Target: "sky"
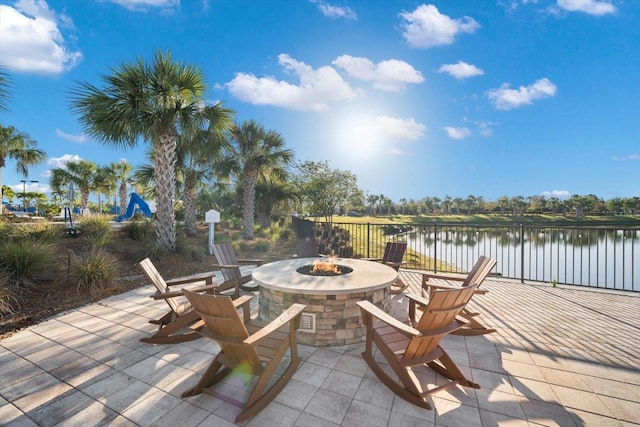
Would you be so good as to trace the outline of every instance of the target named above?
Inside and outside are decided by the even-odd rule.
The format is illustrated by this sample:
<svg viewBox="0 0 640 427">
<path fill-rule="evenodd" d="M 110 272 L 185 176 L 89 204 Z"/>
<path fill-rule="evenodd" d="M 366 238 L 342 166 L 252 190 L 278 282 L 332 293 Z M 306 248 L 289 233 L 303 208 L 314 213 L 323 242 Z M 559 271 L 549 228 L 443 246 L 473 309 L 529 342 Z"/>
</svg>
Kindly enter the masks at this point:
<svg viewBox="0 0 640 427">
<path fill-rule="evenodd" d="M 11 84 L 10 111 L 0 113 L 0 123 L 28 133 L 48 155 L 45 163 L 30 169 L 26 191 L 49 191 L 49 172 L 73 159 L 91 160 L 102 166 L 125 159 L 134 166 L 148 163 L 145 143 L 126 151 L 102 145 L 85 134 L 78 118 L 70 109 L 70 91 L 84 81 L 104 88 L 101 76 L 140 57 L 150 62 L 154 51 L 170 52 L 176 61 L 198 65 L 207 78 L 206 102 L 219 102 L 236 111 L 235 121 L 254 120 L 280 133 L 298 161 L 329 161 L 330 167 L 355 173 L 359 188 L 370 194 L 383 195 L 396 202 L 405 199 L 481 196 L 488 201 L 506 197 L 542 195 L 552 197 L 593 194 L 604 199 L 640 196 L 640 0 L 631 0 L 313 0 L 0 0 L 0 65 L 9 73 Z M 11 159 L 3 170 L 3 183 L 21 193 L 23 185 Z"/>
</svg>

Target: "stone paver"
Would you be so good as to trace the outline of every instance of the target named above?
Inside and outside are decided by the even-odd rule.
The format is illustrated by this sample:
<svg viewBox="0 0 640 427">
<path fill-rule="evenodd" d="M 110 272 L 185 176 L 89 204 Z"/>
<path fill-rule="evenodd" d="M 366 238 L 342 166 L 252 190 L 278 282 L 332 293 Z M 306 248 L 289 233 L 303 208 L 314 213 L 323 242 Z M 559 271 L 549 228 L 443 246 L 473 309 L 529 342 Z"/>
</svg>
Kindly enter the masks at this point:
<svg viewBox="0 0 640 427">
<path fill-rule="evenodd" d="M 494 426 L 640 426 L 640 316 L 636 316 L 640 295 L 489 279 L 482 285 L 491 292 L 473 298 L 471 309 L 480 312 L 482 321 L 499 332 L 479 337 L 446 337 L 442 344 L 464 373 L 483 386 L 478 390 L 457 387 L 432 396 L 433 410 L 420 409 L 397 397 L 377 379 L 360 356 L 364 343 L 335 347 L 298 346 L 303 362 L 281 394 L 245 426 Z M 138 342 L 154 328 L 146 322 L 164 311 L 163 302 L 150 300 L 151 287 L 143 287 L 57 316 L 0 341 L 0 425 L 13 426 L 95 425 L 160 426 L 231 426 L 240 409 L 206 394 L 182 400 L 181 391 L 194 384 L 218 349 L 216 342 L 204 339 L 162 347 Z M 390 305 L 397 316 L 406 311 L 406 298 L 397 294 Z M 403 279 L 415 293 L 421 277 L 417 273 L 401 272 Z M 427 369 L 418 373 L 437 384 L 443 380 Z M 252 303 L 252 313 L 257 314 L 257 295 Z"/>
</svg>

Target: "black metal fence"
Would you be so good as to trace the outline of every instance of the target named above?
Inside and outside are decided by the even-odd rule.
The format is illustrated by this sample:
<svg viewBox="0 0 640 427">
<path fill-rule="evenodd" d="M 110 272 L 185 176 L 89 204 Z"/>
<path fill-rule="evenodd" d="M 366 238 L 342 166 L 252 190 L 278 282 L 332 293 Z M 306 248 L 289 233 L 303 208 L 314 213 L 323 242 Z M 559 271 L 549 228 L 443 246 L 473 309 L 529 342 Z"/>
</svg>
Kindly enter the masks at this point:
<svg viewBox="0 0 640 427">
<path fill-rule="evenodd" d="M 520 225 L 515 227 L 493 226 L 431 224 L 431 225 L 355 223 L 317 223 L 324 236 L 321 245 L 325 252 L 356 257 L 382 257 L 386 241 L 405 241 L 408 245 L 404 260 L 407 268 L 441 272 L 468 272 L 479 256 L 484 255 L 497 260 L 496 274 L 506 278 L 629 291 L 640 291 L 640 234 L 640 228 L 597 228 Z"/>
</svg>

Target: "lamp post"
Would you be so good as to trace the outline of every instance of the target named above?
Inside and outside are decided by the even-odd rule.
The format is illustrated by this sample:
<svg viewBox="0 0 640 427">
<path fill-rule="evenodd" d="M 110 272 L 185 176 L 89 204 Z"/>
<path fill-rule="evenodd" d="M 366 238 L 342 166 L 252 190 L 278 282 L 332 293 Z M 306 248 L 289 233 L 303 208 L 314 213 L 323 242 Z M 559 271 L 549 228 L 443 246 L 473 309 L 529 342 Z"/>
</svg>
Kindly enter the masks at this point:
<svg viewBox="0 0 640 427">
<path fill-rule="evenodd" d="M 32 183 L 37 183 L 40 181 L 36 180 L 21 180 L 21 181 L 23 184 L 23 210 L 25 213 L 25 215 L 27 211 L 26 204 L 26 184 L 27 182 Z"/>
</svg>

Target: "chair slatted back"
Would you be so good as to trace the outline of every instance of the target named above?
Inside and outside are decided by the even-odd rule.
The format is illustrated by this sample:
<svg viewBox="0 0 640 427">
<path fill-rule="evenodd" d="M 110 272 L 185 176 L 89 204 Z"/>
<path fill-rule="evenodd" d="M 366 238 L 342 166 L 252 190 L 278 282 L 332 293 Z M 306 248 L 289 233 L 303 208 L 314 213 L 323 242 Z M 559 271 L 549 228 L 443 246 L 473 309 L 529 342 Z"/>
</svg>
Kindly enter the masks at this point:
<svg viewBox="0 0 640 427">
<path fill-rule="evenodd" d="M 431 294 L 428 304 L 415 328 L 420 331 L 422 335 L 411 340 L 406 349 L 403 359 L 418 359 L 423 356 L 429 355 L 433 351 L 437 349 L 443 337 L 457 328 L 459 323 L 455 319 L 465 307 L 470 300 L 479 284 L 475 284 L 455 289 L 442 289 L 436 290 Z"/>
<path fill-rule="evenodd" d="M 488 276 L 493 268 L 494 268 L 497 262 L 494 260 L 485 256 L 480 256 L 480 257 L 469 274 L 467 276 L 462 285 L 463 286 L 468 286 L 472 284 L 481 284 Z"/>
<path fill-rule="evenodd" d="M 138 264 L 152 282 L 156 288 L 159 293 L 165 293 L 169 292 L 169 288 L 165 281 L 159 272 L 149 258 L 146 258 L 141 261 Z M 178 313 L 178 304 L 175 299 L 171 298 L 164 299 L 174 312 Z"/>
<path fill-rule="evenodd" d="M 219 243 L 212 245 L 212 251 L 218 263 L 218 264 L 229 265 L 237 265 L 238 263 L 235 252 L 231 243 Z M 239 268 L 223 268 L 221 270 L 224 280 L 226 281 L 234 279 L 239 279 L 241 275 Z"/>
<path fill-rule="evenodd" d="M 407 243 L 399 242 L 387 242 L 384 253 L 382 263 L 398 263 L 402 261 L 405 252 L 407 247 Z"/>
<path fill-rule="evenodd" d="M 233 368 L 241 365 L 252 373 L 260 372 L 262 368 L 256 347 L 242 342 L 250 335 L 238 311 L 234 305 L 231 297 L 208 294 L 194 293 L 183 289 L 183 293 L 191 303 L 194 310 L 206 324 L 206 330 L 202 334 L 218 342 L 225 357 L 225 365 Z"/>
</svg>

